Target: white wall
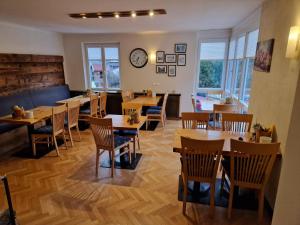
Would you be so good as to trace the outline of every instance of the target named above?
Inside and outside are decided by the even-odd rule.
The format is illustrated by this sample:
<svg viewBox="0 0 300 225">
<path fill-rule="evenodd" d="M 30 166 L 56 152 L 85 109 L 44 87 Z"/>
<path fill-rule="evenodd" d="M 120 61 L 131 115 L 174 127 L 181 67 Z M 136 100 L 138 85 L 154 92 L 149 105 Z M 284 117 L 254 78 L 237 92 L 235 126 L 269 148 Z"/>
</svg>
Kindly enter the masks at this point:
<svg viewBox="0 0 300 225">
<path fill-rule="evenodd" d="M 181 101 L 181 110 L 190 111 L 192 108 L 190 96 L 193 91 L 193 85 L 196 67 L 197 37 L 197 32 L 187 32 L 185 33 L 146 34 L 64 34 L 63 37 L 64 42 L 66 67 L 68 72 L 66 76 L 68 84 L 70 85 L 71 89 L 80 90 L 85 90 L 83 64 L 82 43 L 96 42 L 97 43 L 120 43 L 120 57 L 121 89 L 130 89 L 136 91 L 142 91 L 143 89 L 150 88 L 158 92 L 170 92 L 174 91 L 182 94 Z M 144 48 L 149 53 L 159 50 L 165 51 L 165 53 L 174 53 L 174 44 L 181 42 L 187 43 L 187 65 L 183 67 L 177 67 L 177 72 L 176 77 L 168 77 L 167 74 L 156 74 L 155 69 L 155 64 L 148 63 L 144 68 L 137 69 L 132 66 L 129 61 L 129 55 L 132 50 L 137 47 Z M 159 83 L 159 85 L 153 85 L 153 83 Z"/>
<path fill-rule="evenodd" d="M 64 55 L 64 52 L 62 39 L 62 35 L 54 32 L 50 32 L 22 26 L 13 24 L 5 23 L 0 22 L 0 53 L 8 53 L 31 54 L 39 54 L 60 55 Z"/>
<path fill-rule="evenodd" d="M 266 126 L 276 125 L 279 143 L 281 141 L 281 151 L 283 156 L 281 162 L 285 165 L 286 155 L 285 157 L 287 139 L 289 132 L 289 127 L 291 123 L 291 115 L 295 98 L 296 87 L 299 76 L 300 64 L 299 60 L 286 59 L 285 55 L 290 27 L 297 24 L 300 25 L 300 4 L 299 0 L 290 0 L 288 4 L 285 0 L 267 0 L 262 4 L 259 41 L 275 38 L 272 63 L 270 73 L 254 71 L 252 84 L 251 97 L 249 107 L 249 112 L 254 114 L 254 121 L 260 122 Z M 266 196 L 272 206 L 274 206 L 277 191 L 277 187 L 280 171 L 280 162 L 276 162 L 268 187 L 266 191 Z M 298 150 L 298 160 L 300 155 Z M 283 222 L 280 224 L 288 224 Z"/>
</svg>

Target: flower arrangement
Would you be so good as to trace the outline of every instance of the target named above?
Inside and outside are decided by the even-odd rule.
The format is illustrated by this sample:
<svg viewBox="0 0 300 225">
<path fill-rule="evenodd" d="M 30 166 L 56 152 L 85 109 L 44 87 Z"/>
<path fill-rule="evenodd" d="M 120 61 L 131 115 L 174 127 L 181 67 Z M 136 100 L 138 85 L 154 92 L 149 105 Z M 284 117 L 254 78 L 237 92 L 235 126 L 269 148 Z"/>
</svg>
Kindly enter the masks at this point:
<svg viewBox="0 0 300 225">
<path fill-rule="evenodd" d="M 269 128 L 265 127 L 259 123 L 256 122 L 253 126 L 254 132 L 254 134 L 252 134 L 256 137 L 254 138 L 256 142 L 259 142 L 261 136 L 273 137 L 272 136 L 272 128 Z"/>
<path fill-rule="evenodd" d="M 132 111 L 128 114 L 129 116 L 128 121 L 131 125 L 135 123 L 139 123 L 139 115 L 136 111 Z"/>
<path fill-rule="evenodd" d="M 23 118 L 25 114 L 25 111 L 23 107 L 22 106 L 14 105 L 12 108 L 12 117 L 15 118 Z"/>
</svg>

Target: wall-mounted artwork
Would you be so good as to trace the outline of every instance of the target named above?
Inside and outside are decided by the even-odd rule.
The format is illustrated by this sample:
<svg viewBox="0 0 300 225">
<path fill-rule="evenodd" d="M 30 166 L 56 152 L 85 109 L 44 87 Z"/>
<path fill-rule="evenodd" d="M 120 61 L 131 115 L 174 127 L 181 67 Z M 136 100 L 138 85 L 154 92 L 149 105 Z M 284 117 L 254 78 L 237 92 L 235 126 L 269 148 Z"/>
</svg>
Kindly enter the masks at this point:
<svg viewBox="0 0 300 225">
<path fill-rule="evenodd" d="M 186 66 L 186 54 L 178 54 L 177 57 L 177 66 Z"/>
<path fill-rule="evenodd" d="M 157 51 L 156 54 L 156 63 L 164 63 L 165 52 L 163 51 Z"/>
<path fill-rule="evenodd" d="M 176 54 L 165 54 L 165 62 L 168 63 L 176 63 Z"/>
<path fill-rule="evenodd" d="M 167 72 L 167 66 L 165 65 L 156 65 L 156 73 L 161 74 L 166 74 Z"/>
<path fill-rule="evenodd" d="M 176 75 L 176 65 L 168 65 L 168 76 L 173 77 L 177 76 Z"/>
<path fill-rule="evenodd" d="M 270 72 L 274 44 L 275 39 L 269 39 L 271 40 L 262 41 L 257 43 L 256 55 L 255 57 L 254 66 L 254 70 L 264 72 Z"/>
<path fill-rule="evenodd" d="M 175 46 L 175 53 L 186 53 L 187 49 L 187 44 L 185 43 L 176 43 Z"/>
</svg>

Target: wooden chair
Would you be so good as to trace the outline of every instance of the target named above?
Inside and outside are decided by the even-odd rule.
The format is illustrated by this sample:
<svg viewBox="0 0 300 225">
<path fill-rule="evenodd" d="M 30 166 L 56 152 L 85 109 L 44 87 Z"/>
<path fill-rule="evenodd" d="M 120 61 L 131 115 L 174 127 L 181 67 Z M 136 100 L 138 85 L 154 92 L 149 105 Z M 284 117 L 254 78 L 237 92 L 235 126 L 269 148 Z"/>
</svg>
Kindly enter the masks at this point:
<svg viewBox="0 0 300 225">
<path fill-rule="evenodd" d="M 122 96 L 122 100 L 123 102 L 127 102 L 133 99 L 134 99 L 134 95 L 133 91 L 125 90 L 121 92 Z"/>
<path fill-rule="evenodd" d="M 161 122 L 163 127 L 165 126 L 166 118 L 166 105 L 168 97 L 168 93 L 165 93 L 164 96 L 163 103 L 161 109 L 159 109 L 149 108 L 146 112 L 147 119 L 146 124 L 146 131 L 148 127 L 148 123 L 151 121 L 159 121 Z"/>
<path fill-rule="evenodd" d="M 79 129 L 78 124 L 80 105 L 80 101 L 69 101 L 67 104 L 67 125 L 66 123 L 67 133 L 70 138 L 71 144 L 72 147 L 74 145 L 73 140 L 72 134 L 71 131 L 72 128 L 76 128 L 79 139 L 80 142 L 81 138 Z"/>
<path fill-rule="evenodd" d="M 98 101 L 99 103 L 98 95 L 94 95 L 94 94 L 90 96 L 90 107 L 86 109 L 80 109 L 79 118 L 79 120 L 88 121 L 89 121 L 89 117 L 97 117 L 98 115 Z"/>
<path fill-rule="evenodd" d="M 182 127 L 185 129 L 198 129 L 196 128 L 203 129 L 207 129 L 209 121 L 210 113 L 204 112 L 183 112 L 182 115 Z"/>
<path fill-rule="evenodd" d="M 33 155 L 36 156 L 36 144 L 39 143 L 44 143 L 48 144 L 48 148 L 50 143 L 52 144 L 54 141 L 56 151 L 58 156 L 59 156 L 59 151 L 56 138 L 57 136 L 62 135 L 64 140 L 65 146 L 67 150 L 67 148 L 64 125 L 65 125 L 65 119 L 66 107 L 64 103 L 63 105 L 54 107 L 52 109 L 52 125 L 47 125 L 34 129 L 33 130 L 31 134 L 32 143 L 33 149 Z"/>
<path fill-rule="evenodd" d="M 129 160 L 131 164 L 131 151 L 129 147 L 130 138 L 118 136 L 113 133 L 112 119 L 110 118 L 107 119 L 91 117 L 89 118 L 90 120 L 91 128 L 94 138 L 96 145 L 96 176 L 98 176 L 100 157 L 106 150 L 107 152 L 108 150 L 111 161 L 111 177 L 113 177 L 114 173 L 114 160 L 117 155 L 114 153 L 124 147 L 124 151 L 118 155 L 120 156 L 126 153 L 130 154 L 129 155 Z"/>
<path fill-rule="evenodd" d="M 102 118 L 106 116 L 106 108 L 107 98 L 107 94 L 106 92 L 102 92 L 100 93 L 99 104 L 99 113 L 101 118 Z"/>
<path fill-rule="evenodd" d="M 253 114 L 247 114 L 229 113 L 226 113 L 222 114 L 222 129 L 223 131 L 242 132 L 250 132 L 253 116 Z"/>
<path fill-rule="evenodd" d="M 213 107 L 213 128 L 221 128 L 222 122 L 222 117 L 223 113 L 227 113 L 236 112 L 236 110 L 237 106 L 234 104 L 214 104 Z"/>
<path fill-rule="evenodd" d="M 121 130 L 114 133 L 122 136 L 126 136 L 132 139 L 133 145 L 134 156 L 136 156 L 136 142 L 137 140 L 138 148 L 140 151 L 139 133 L 138 131 L 132 130 Z M 142 105 L 137 103 L 123 102 L 122 105 L 122 114 L 124 115 L 128 115 L 132 112 L 137 112 L 140 117 L 142 114 Z"/>
<path fill-rule="evenodd" d="M 232 210 L 232 204 L 233 200 L 234 188 L 236 186 L 243 188 L 255 189 L 259 191 L 259 202 L 258 217 L 260 222 L 263 218 L 264 202 L 264 191 L 276 158 L 276 155 L 279 151 L 280 143 L 265 144 L 245 142 L 231 139 L 230 163 L 222 161 L 222 165 L 228 178 L 230 182 L 230 189 L 228 211 L 228 218 L 231 218 Z M 222 188 L 224 182 L 225 176 L 222 180 Z"/>
<path fill-rule="evenodd" d="M 186 214 L 186 199 L 188 192 L 188 181 L 201 182 L 210 183 L 210 210 L 213 214 L 214 207 L 215 185 L 217 172 L 224 143 L 224 140 L 197 140 L 184 137 L 181 137 L 182 153 L 181 151 L 182 161 L 182 176 L 184 193 L 183 198 L 183 214 Z"/>
</svg>

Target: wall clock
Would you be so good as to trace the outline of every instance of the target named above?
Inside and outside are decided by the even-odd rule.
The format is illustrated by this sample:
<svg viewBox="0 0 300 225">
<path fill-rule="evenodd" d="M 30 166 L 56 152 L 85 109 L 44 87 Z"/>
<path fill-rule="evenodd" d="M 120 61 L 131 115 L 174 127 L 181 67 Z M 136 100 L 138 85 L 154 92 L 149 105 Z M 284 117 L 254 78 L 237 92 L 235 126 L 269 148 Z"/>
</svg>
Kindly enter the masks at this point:
<svg viewBox="0 0 300 225">
<path fill-rule="evenodd" d="M 148 57 L 147 53 L 144 49 L 140 48 L 136 48 L 132 50 L 129 57 L 130 62 L 132 65 L 133 66 L 137 68 L 141 68 L 145 66 L 146 65 L 148 61 Z"/>
</svg>

